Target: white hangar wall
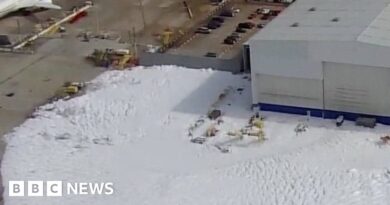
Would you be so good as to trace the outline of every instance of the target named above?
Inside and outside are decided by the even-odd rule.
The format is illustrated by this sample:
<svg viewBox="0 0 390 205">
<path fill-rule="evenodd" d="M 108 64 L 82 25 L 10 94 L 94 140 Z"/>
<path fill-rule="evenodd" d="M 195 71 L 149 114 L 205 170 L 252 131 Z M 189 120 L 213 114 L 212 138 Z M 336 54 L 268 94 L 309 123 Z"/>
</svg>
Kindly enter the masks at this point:
<svg viewBox="0 0 390 205">
<path fill-rule="evenodd" d="M 324 111 L 334 112 L 332 117 L 340 113 L 351 113 L 355 115 L 364 114 L 385 117 L 390 117 L 390 48 L 352 41 L 305 41 L 283 40 L 255 40 L 250 42 L 250 47 L 253 94 L 253 103 L 261 105 L 275 111 L 303 114 L 308 110 L 315 114 L 324 116 Z"/>
<path fill-rule="evenodd" d="M 316 60 L 310 56 L 309 48 L 310 50 L 309 42 L 301 41 L 278 41 L 261 40 L 251 42 L 250 46 L 252 79 L 252 88 L 253 103 L 261 103 L 312 108 L 319 109 L 323 109 L 322 78 L 322 65 L 321 61 Z"/>
<path fill-rule="evenodd" d="M 324 94 L 325 98 L 324 105 L 326 110 L 330 110 L 346 112 L 370 114 L 371 115 L 390 116 L 390 68 L 357 65 L 338 63 L 325 62 L 323 65 L 324 67 Z"/>
</svg>

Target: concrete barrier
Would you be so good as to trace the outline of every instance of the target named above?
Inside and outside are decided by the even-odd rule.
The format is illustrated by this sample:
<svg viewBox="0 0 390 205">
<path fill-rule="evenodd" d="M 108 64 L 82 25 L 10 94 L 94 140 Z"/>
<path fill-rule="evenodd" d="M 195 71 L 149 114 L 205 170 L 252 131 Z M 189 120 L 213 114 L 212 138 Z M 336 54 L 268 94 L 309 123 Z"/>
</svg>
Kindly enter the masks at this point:
<svg viewBox="0 0 390 205">
<path fill-rule="evenodd" d="M 241 71 L 243 67 L 243 61 L 241 52 L 234 57 L 229 59 L 216 58 L 206 57 L 192 56 L 188 56 L 166 53 L 148 53 L 144 52 L 139 54 L 140 60 L 140 65 L 146 66 L 161 65 L 176 65 L 191 68 L 197 69 L 204 68 L 211 68 L 215 70 L 226 71 L 234 73 L 237 73 Z"/>
</svg>

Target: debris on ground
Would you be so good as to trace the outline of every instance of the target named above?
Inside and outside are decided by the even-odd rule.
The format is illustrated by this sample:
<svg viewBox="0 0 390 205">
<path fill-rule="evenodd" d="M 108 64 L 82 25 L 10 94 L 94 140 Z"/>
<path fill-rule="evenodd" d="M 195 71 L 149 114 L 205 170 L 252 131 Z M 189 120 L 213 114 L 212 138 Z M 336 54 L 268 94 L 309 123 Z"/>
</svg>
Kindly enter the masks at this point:
<svg viewBox="0 0 390 205">
<path fill-rule="evenodd" d="M 219 145 L 213 145 L 220 151 L 222 152 L 220 153 L 229 153 L 230 151 L 229 147 L 223 147 Z"/>
<path fill-rule="evenodd" d="M 243 88 L 238 88 L 237 91 L 241 96 L 244 90 Z"/>
<path fill-rule="evenodd" d="M 366 117 L 358 117 L 356 120 L 355 124 L 358 126 L 361 126 L 370 128 L 374 128 L 376 125 L 376 118 Z"/>
<path fill-rule="evenodd" d="M 208 118 L 211 120 L 215 120 L 221 116 L 222 114 L 221 110 L 220 110 L 214 109 L 216 110 L 212 110 L 208 115 Z"/>
<path fill-rule="evenodd" d="M 191 141 L 192 142 L 200 144 L 202 144 L 205 142 L 206 138 L 201 138 L 201 143 L 199 143 L 199 136 L 203 137 L 207 137 L 207 138 L 216 136 L 218 132 L 217 126 L 222 124 L 224 122 L 221 118 L 223 114 L 221 110 L 217 109 L 233 88 L 229 86 L 228 88 L 224 89 L 224 91 L 219 95 L 217 100 L 212 104 L 209 110 L 212 110 L 208 112 L 206 116 L 201 116 L 193 125 L 192 124 L 188 130 L 188 136 L 192 138 Z M 194 137 L 195 133 L 195 132 L 199 135 Z"/>
<path fill-rule="evenodd" d="M 301 122 L 295 127 L 294 131 L 296 134 L 297 135 L 301 133 L 306 132 L 308 128 L 308 124 L 305 122 Z"/>
<path fill-rule="evenodd" d="M 257 113 L 250 118 L 247 125 L 243 128 L 238 131 L 231 131 L 227 133 L 229 137 L 230 136 L 237 137 L 242 140 L 246 136 L 256 137 L 260 143 L 268 139 L 265 138 L 264 125 L 264 118 L 259 115 L 261 114 Z"/>
<path fill-rule="evenodd" d="M 194 125 L 190 126 L 190 128 L 188 130 L 188 136 L 191 137 L 193 136 L 194 131 L 205 123 L 205 121 L 204 117 L 200 117 L 195 123 Z"/>
<path fill-rule="evenodd" d="M 338 127 L 342 126 L 342 125 L 344 122 L 344 117 L 345 116 L 341 115 L 337 117 L 336 120 L 336 126 Z"/>
<path fill-rule="evenodd" d="M 94 144 L 103 145 L 112 145 L 111 139 L 107 137 L 102 137 L 104 138 L 97 138 L 92 140 L 92 141 Z"/>
<path fill-rule="evenodd" d="M 215 124 L 211 124 L 207 129 L 205 134 L 207 138 L 208 137 L 212 137 L 216 136 L 216 135 L 218 131 L 215 126 Z"/>
<path fill-rule="evenodd" d="M 206 138 L 204 137 L 197 137 L 190 140 L 192 143 L 200 144 L 204 144 L 206 140 Z"/>
<path fill-rule="evenodd" d="M 229 86 L 230 87 L 228 87 L 225 89 L 224 90 L 218 97 L 216 101 L 210 106 L 213 108 L 217 108 L 226 98 L 231 92 L 233 89 L 233 88 Z"/>
<path fill-rule="evenodd" d="M 79 93 L 79 91 L 80 91 L 85 87 L 85 83 L 79 82 L 65 82 L 64 85 L 64 93 L 68 94 L 69 95 L 74 95 Z"/>
<path fill-rule="evenodd" d="M 386 144 L 390 145 L 390 136 L 388 135 L 386 136 L 380 137 L 380 139 L 382 143 L 382 144 Z"/>
<path fill-rule="evenodd" d="M 10 93 L 8 93 L 4 96 L 8 97 L 12 97 L 16 94 L 12 92 Z"/>
</svg>

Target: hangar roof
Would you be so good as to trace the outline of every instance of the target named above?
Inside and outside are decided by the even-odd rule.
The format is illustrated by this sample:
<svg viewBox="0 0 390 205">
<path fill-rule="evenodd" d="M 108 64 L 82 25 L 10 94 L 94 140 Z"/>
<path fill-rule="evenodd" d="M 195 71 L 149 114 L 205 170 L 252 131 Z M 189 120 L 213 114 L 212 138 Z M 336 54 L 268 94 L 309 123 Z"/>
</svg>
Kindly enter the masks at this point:
<svg viewBox="0 0 390 205">
<path fill-rule="evenodd" d="M 263 29 L 251 38 L 251 40 L 312 40 L 353 41 L 357 40 L 363 42 L 371 43 L 390 46 L 390 0 L 297 0 Z"/>
</svg>

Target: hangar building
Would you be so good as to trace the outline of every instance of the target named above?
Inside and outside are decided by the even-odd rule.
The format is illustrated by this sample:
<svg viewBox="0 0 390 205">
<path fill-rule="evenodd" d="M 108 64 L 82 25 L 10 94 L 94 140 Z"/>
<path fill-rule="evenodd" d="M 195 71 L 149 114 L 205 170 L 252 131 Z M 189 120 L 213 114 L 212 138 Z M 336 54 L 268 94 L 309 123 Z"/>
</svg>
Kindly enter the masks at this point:
<svg viewBox="0 0 390 205">
<path fill-rule="evenodd" d="M 342 114 L 346 119 L 354 120 L 359 116 L 365 115 L 377 118 L 378 122 L 390 125 L 390 0 L 297 0 L 263 29 L 248 41 L 246 52 L 252 74 L 252 89 L 253 103 L 260 106 L 262 110 L 274 111 L 298 114 L 310 114 L 317 117 L 334 118 Z"/>
</svg>

